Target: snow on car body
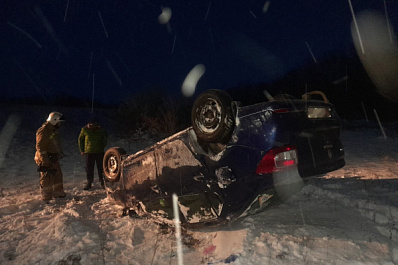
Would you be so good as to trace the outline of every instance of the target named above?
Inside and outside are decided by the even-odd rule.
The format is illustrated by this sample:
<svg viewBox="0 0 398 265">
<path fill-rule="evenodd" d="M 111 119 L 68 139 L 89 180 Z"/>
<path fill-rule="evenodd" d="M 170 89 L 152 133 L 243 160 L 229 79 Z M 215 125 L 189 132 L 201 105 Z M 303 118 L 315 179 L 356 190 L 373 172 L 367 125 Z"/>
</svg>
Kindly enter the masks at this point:
<svg viewBox="0 0 398 265">
<path fill-rule="evenodd" d="M 181 220 L 187 227 L 205 224 L 218 224 L 232 221 L 251 212 L 255 212 L 267 206 L 277 197 L 286 197 L 302 188 L 302 178 L 332 171 L 345 166 L 344 152 L 340 137 L 340 121 L 333 105 L 326 100 L 309 100 L 307 94 L 305 99 L 295 99 L 285 96 L 249 106 L 243 106 L 232 100 L 226 92 L 218 90 L 208 90 L 198 97 L 192 109 L 192 126 L 146 149 L 128 156 L 122 148 L 109 148 L 104 157 L 104 170 L 108 197 L 139 214 L 148 214 L 154 217 L 174 218 L 171 199 L 173 193 L 177 194 Z"/>
</svg>

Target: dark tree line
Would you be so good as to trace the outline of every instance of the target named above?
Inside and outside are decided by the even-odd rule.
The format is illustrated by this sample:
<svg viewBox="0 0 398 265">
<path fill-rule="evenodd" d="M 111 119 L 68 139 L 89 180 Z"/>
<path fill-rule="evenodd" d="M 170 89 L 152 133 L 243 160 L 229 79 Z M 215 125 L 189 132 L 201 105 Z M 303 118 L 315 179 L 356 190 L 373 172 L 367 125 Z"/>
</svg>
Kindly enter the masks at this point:
<svg viewBox="0 0 398 265">
<path fill-rule="evenodd" d="M 267 100 L 264 94 L 265 90 L 272 95 L 283 94 L 289 94 L 300 99 L 302 94 L 316 90 L 321 90 L 326 94 L 330 102 L 334 104 L 340 117 L 345 120 L 360 120 L 364 119 L 375 120 L 374 110 L 376 110 L 382 122 L 398 121 L 398 104 L 380 95 L 372 82 L 355 52 L 351 51 L 345 54 L 339 53 L 328 55 L 316 63 L 310 61 L 301 67 L 290 72 L 282 78 L 271 82 L 254 84 L 244 84 L 230 88 L 219 88 L 228 91 L 234 99 L 239 101 L 244 105 L 251 104 Z M 10 98 L 0 92 L 0 104 L 14 104 L 19 103 L 36 105 L 61 106 L 91 108 L 106 108 L 115 110 L 116 115 L 114 119 L 128 129 L 142 129 L 166 136 L 190 126 L 190 118 L 191 108 L 194 98 L 185 98 L 181 95 L 171 95 L 159 86 L 153 86 L 127 96 L 117 104 L 109 105 L 99 102 L 91 102 L 91 99 L 78 98 L 64 94 L 53 98 L 34 97 L 18 98 Z"/>
<path fill-rule="evenodd" d="M 266 90 L 272 95 L 281 94 L 288 94 L 301 99 L 301 95 L 307 92 L 318 90 L 325 92 L 330 102 L 334 104 L 341 118 L 349 120 L 369 118 L 371 120 L 375 120 L 374 108 L 382 120 L 386 122 L 398 121 L 398 103 L 394 102 L 389 99 L 382 96 L 377 92 L 377 88 L 369 77 L 358 57 L 355 52 L 345 54 L 337 53 L 325 57 L 317 63 L 309 62 L 303 66 L 290 72 L 282 78 L 273 82 L 242 86 L 226 89 L 235 99 L 239 99 L 244 104 L 252 104 L 266 99 L 263 91 Z M 366 112 L 365 117 L 364 108 Z"/>
</svg>

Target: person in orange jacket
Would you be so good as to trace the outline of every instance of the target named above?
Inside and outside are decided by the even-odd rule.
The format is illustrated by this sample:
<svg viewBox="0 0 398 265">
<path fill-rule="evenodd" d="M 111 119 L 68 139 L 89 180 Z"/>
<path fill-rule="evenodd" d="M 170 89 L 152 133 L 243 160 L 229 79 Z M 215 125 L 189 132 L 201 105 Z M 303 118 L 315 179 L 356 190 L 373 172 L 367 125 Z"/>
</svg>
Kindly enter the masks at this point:
<svg viewBox="0 0 398 265">
<path fill-rule="evenodd" d="M 38 171 L 40 172 L 40 183 L 41 199 L 48 203 L 53 198 L 64 198 L 66 195 L 63 186 L 63 176 L 59 161 L 64 156 L 61 145 L 59 130 L 60 125 L 65 119 L 62 113 L 56 112 L 51 112 L 46 121 L 36 132 L 36 151 L 34 160 L 38 167 Z"/>
</svg>

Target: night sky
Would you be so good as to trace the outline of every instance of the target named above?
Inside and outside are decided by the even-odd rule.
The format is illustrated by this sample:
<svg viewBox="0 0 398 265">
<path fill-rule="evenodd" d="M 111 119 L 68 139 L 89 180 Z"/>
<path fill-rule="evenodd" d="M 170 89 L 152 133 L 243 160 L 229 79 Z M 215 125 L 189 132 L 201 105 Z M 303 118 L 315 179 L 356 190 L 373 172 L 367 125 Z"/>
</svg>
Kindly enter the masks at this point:
<svg viewBox="0 0 398 265">
<path fill-rule="evenodd" d="M 197 85 L 197 91 L 214 88 L 226 89 L 240 85 L 271 81 L 282 77 L 289 71 L 299 67 L 310 60 L 316 61 L 333 52 L 344 53 L 352 50 L 353 42 L 350 31 L 352 16 L 348 0 L 336 0 L 332 1 L 316 0 L 299 1 L 295 0 L 264 1 L 244 0 L 236 1 L 228 0 L 179 0 L 171 1 L 137 0 L 126 1 L 110 0 L 9 0 L 1 1 L 0 26 L 0 61 L 0 84 L 3 95 L 19 97 L 37 97 L 43 99 L 64 95 L 90 99 L 94 90 L 94 100 L 109 103 L 119 102 L 133 93 L 156 87 L 166 90 L 173 94 L 181 93 L 181 86 L 190 70 L 200 63 L 206 68 Z M 385 16 L 386 12 L 393 28 L 398 28 L 398 0 L 350 0 L 355 13 L 367 10 L 374 10 Z M 170 20 L 165 24 L 159 23 L 159 16 L 168 8 L 172 11 Z"/>
</svg>

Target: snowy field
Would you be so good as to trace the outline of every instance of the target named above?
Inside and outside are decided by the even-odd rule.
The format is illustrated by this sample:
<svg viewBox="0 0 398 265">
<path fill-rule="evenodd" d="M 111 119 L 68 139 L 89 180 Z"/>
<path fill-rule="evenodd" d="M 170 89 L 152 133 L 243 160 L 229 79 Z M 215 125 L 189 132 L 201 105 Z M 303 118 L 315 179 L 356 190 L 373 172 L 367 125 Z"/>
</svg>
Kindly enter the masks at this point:
<svg viewBox="0 0 398 265">
<path fill-rule="evenodd" d="M 89 114 L 89 110 L 57 109 L 26 107 L 0 109 L 0 264 L 76 264 L 138 264 L 178 264 L 175 235 L 171 229 L 162 227 L 149 220 L 122 216 L 122 209 L 108 201 L 105 193 L 96 182 L 92 191 L 83 191 L 83 184 L 85 180 L 84 161 L 78 152 L 77 137 Z M 345 123 L 342 138 L 345 147 L 347 164 L 344 168 L 309 180 L 303 189 L 286 201 L 255 215 L 249 216 L 230 225 L 183 232 L 183 265 L 204 264 L 398 264 L 398 124 L 384 124 L 386 139 L 377 124 L 362 121 Z M 39 176 L 33 160 L 35 148 L 35 131 L 53 110 L 64 112 L 67 120 L 61 130 L 66 157 L 61 161 L 67 198 L 54 200 L 47 204 L 41 202 L 39 194 Z M 111 120 L 103 115 L 102 120 L 110 135 L 108 147 L 117 146 L 125 148 L 127 152 L 133 153 L 151 144 L 150 140 L 135 141 L 130 135 L 123 136 L 114 131 Z"/>
</svg>

